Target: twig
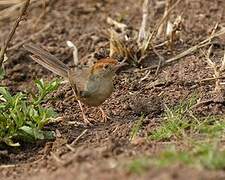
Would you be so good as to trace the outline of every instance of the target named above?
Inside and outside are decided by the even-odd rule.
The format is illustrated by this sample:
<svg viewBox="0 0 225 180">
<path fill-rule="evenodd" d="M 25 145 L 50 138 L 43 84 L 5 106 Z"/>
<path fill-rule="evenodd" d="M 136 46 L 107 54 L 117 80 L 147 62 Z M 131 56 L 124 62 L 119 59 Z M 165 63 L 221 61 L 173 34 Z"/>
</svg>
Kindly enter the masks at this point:
<svg viewBox="0 0 225 180">
<path fill-rule="evenodd" d="M 8 45 L 12 38 L 15 33 L 16 30 L 20 22 L 25 14 L 30 2 L 30 0 L 26 0 L 26 2 L 25 2 L 23 7 L 22 8 L 21 12 L 14 25 L 8 37 L 8 38 L 1 49 L 0 56 L 0 66 L 1 68 L 4 60 L 4 54 L 6 53 Z"/>
<path fill-rule="evenodd" d="M 199 49 L 200 47 L 204 47 L 202 46 L 196 45 L 192 47 L 191 47 L 183 52 L 182 52 L 174 57 L 171 58 L 165 61 L 166 64 L 171 63 L 184 57 L 193 53 Z M 205 46 L 210 44 L 208 43 L 206 43 Z"/>
<path fill-rule="evenodd" d="M 70 145 L 72 146 L 76 144 L 79 140 L 88 130 L 86 129 L 73 141 Z"/>
</svg>

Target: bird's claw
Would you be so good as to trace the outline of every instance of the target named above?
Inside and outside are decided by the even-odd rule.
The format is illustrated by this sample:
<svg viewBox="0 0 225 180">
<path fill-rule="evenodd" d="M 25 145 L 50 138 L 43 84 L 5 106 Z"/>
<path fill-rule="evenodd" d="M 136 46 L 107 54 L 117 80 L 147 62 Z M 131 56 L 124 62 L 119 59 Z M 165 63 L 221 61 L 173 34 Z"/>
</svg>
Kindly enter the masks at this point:
<svg viewBox="0 0 225 180">
<path fill-rule="evenodd" d="M 104 111 L 102 108 L 99 108 L 102 114 L 102 121 L 100 122 L 107 122 L 110 118 Z"/>
</svg>

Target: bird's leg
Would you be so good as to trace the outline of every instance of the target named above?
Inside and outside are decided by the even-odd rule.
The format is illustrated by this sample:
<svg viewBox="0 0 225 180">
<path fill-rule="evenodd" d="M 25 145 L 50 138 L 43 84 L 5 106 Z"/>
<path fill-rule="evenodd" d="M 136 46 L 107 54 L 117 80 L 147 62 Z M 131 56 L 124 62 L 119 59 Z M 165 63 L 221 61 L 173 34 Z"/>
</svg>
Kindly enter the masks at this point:
<svg viewBox="0 0 225 180">
<path fill-rule="evenodd" d="M 75 84 L 70 77 L 71 77 L 69 73 L 69 79 L 72 89 L 73 92 L 76 100 L 78 101 L 79 107 L 80 107 L 84 122 L 86 125 L 91 125 L 90 121 L 88 119 L 85 114 L 81 103 L 80 100 L 78 100 L 77 94 L 75 90 L 76 88 Z"/>
<path fill-rule="evenodd" d="M 80 108 L 81 110 L 81 111 L 83 118 L 85 124 L 90 125 L 91 125 L 90 121 L 89 121 L 84 112 L 81 102 L 78 100 L 77 100 Z"/>
<path fill-rule="evenodd" d="M 99 107 L 100 110 L 102 114 L 103 122 L 107 122 L 108 119 L 110 119 L 101 107 Z"/>
</svg>

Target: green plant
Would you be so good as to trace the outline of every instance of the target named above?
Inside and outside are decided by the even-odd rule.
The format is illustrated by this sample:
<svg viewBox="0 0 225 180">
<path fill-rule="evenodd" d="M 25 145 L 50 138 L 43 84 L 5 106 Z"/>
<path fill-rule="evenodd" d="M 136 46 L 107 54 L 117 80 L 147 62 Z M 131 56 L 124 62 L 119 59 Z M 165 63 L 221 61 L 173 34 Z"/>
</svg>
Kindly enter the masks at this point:
<svg viewBox="0 0 225 180">
<path fill-rule="evenodd" d="M 177 151 L 175 146 L 170 146 L 168 149 L 162 152 L 157 156 L 151 159 L 151 163 L 160 167 L 168 166 L 177 162 L 178 162 L 189 165 L 192 164 L 193 164 L 193 159 L 188 152 L 189 151 Z"/>
<path fill-rule="evenodd" d="M 148 137 L 151 143 L 151 140 L 160 141 L 165 141 L 171 142 L 169 146 L 165 149 L 153 155 L 147 156 L 143 155 L 143 156 L 133 160 L 127 165 L 128 171 L 132 173 L 139 174 L 144 173 L 151 166 L 161 167 L 166 166 L 177 163 L 186 165 L 196 167 L 213 170 L 221 169 L 225 169 L 225 151 L 223 147 L 223 143 L 225 135 L 225 120 L 224 116 L 219 115 L 217 116 L 213 115 L 205 117 L 196 117 L 192 111 L 192 107 L 196 102 L 196 98 L 194 97 L 186 101 L 181 102 L 176 107 L 170 108 L 166 107 L 165 113 L 162 119 L 161 123 L 156 129 L 152 131 Z M 131 140 L 135 138 L 141 127 L 143 120 L 144 116 L 141 116 L 133 126 L 131 130 L 130 138 Z M 177 149 L 177 146 L 172 143 L 171 140 L 177 142 L 179 149 Z M 186 146 L 182 146 L 183 143 Z"/>
<path fill-rule="evenodd" d="M 170 138 L 182 139 L 187 137 L 191 138 L 193 136 L 199 135 L 199 137 L 209 138 L 218 137 L 222 136 L 225 129 L 225 118 L 222 116 L 218 116 L 198 117 L 200 118 L 195 117 L 191 111 L 191 107 L 193 104 L 193 99 L 192 99 L 187 102 L 183 102 L 181 103 L 177 106 L 171 109 L 166 106 L 166 109 L 164 117 L 162 122 L 159 127 L 154 130 L 155 131 L 150 132 L 149 139 L 158 141 L 165 140 L 170 140 Z"/>
<path fill-rule="evenodd" d="M 150 140 L 154 140 L 159 141 L 164 140 L 168 140 L 171 138 L 181 139 L 188 136 L 188 137 L 195 136 L 198 134 L 202 136 L 213 137 L 218 136 L 216 137 L 221 136 L 225 128 L 225 118 L 222 116 L 217 116 L 199 117 L 195 117 L 193 113 L 191 108 L 196 101 L 195 98 L 191 98 L 190 100 L 182 102 L 178 105 L 173 108 L 168 108 L 166 105 L 165 108 L 166 108 L 164 116 L 162 120 L 162 122 L 159 127 L 152 131 L 149 136 Z"/>
<path fill-rule="evenodd" d="M 187 165 L 192 167 L 196 167 L 203 168 L 211 170 L 217 170 L 224 169 L 225 167 L 225 151 L 220 149 L 219 144 L 216 142 L 196 142 L 192 144 L 192 146 L 188 148 L 190 149 L 185 149 L 181 151 L 177 150 L 175 146 L 169 146 L 169 148 L 156 155 L 152 156 L 148 156 L 138 157 L 139 158 L 133 160 L 127 165 L 128 169 L 128 171 L 132 173 L 139 174 L 143 173 L 152 166 L 161 167 L 166 167 L 171 165 L 172 164 L 182 164 Z"/>
<path fill-rule="evenodd" d="M 214 138 L 222 138 L 224 136 L 225 124 L 225 118 L 222 116 L 208 116 L 210 117 L 203 118 L 199 124 L 198 122 L 198 126 L 195 127 L 195 132 L 203 135 L 211 139 Z"/>
<path fill-rule="evenodd" d="M 138 122 L 135 122 L 131 129 L 130 136 L 130 141 L 134 140 L 136 138 L 139 131 L 142 125 L 144 118 L 144 114 L 140 115 L 142 116 L 136 121 Z"/>
<path fill-rule="evenodd" d="M 128 165 L 128 171 L 131 173 L 140 174 L 146 170 L 147 170 L 150 165 L 150 162 L 148 157 L 142 157 L 135 159 L 131 161 Z"/>
<path fill-rule="evenodd" d="M 192 166 L 199 167 L 203 167 L 203 168 L 215 170 L 216 169 L 224 169 L 225 167 L 225 151 L 220 149 L 218 143 L 212 142 L 205 143 L 196 142 L 198 143 L 194 143 L 190 149 L 181 151 L 177 151 L 175 148 L 171 148 L 161 153 L 157 158 L 153 158 L 153 160 L 148 160 L 151 161 L 153 165 L 154 164 L 160 166 L 167 166 L 173 163 L 177 162 Z"/>
<path fill-rule="evenodd" d="M 0 87 L 0 142 L 3 142 L 11 146 L 17 146 L 21 145 L 17 142 L 20 140 L 25 141 L 32 141 L 37 140 L 50 139 L 54 138 L 53 132 L 44 130 L 44 126 L 48 123 L 50 119 L 55 118 L 56 114 L 52 108 L 47 108 L 42 106 L 42 103 L 48 100 L 47 95 L 55 90 L 59 87 L 59 81 L 57 80 L 48 83 L 44 83 L 43 80 L 37 80 L 36 85 L 38 89 L 38 93 L 31 96 L 28 94 L 20 92 L 12 96 L 9 91 L 4 87 Z"/>
<path fill-rule="evenodd" d="M 192 111 L 192 107 L 196 101 L 195 98 L 191 98 L 190 100 L 182 102 L 177 106 L 173 108 L 168 108 L 166 105 L 166 110 L 162 121 L 159 127 L 158 127 L 150 133 L 149 138 L 150 140 L 163 141 L 170 141 L 175 138 L 179 142 L 184 142 L 188 146 L 182 150 L 177 150 L 175 144 L 172 148 L 165 150 L 153 157 L 149 157 L 148 160 L 150 165 L 165 166 L 169 165 L 173 163 L 177 162 L 189 165 L 196 166 L 208 169 L 225 169 L 225 151 L 221 148 L 222 146 L 225 135 L 225 120 L 224 116 L 217 116 L 213 115 L 206 117 L 196 117 Z"/>
<path fill-rule="evenodd" d="M 0 80 L 4 79 L 5 73 L 4 65 L 0 66 Z M 8 59 L 9 58 L 5 55 L 7 54 L 4 54 L 3 63 L 5 63 Z"/>
<path fill-rule="evenodd" d="M 5 74 L 5 72 L 3 68 L 1 66 L 0 68 L 0 80 L 2 80 L 4 78 Z"/>
<path fill-rule="evenodd" d="M 187 113 L 196 100 L 195 96 L 188 101 L 184 101 L 182 102 L 177 106 L 175 107 L 170 109 L 165 105 L 166 111 L 165 109 L 165 113 L 162 124 L 155 130 L 149 135 L 149 137 L 151 140 L 155 140 L 159 141 L 160 140 L 164 140 L 168 139 L 172 137 L 180 138 L 186 134 L 186 129 L 190 129 L 191 127 L 195 126 L 196 120 L 193 118 L 191 118 L 192 119 L 194 119 L 194 121 L 190 121 L 190 117 L 189 113 L 188 115 Z"/>
</svg>

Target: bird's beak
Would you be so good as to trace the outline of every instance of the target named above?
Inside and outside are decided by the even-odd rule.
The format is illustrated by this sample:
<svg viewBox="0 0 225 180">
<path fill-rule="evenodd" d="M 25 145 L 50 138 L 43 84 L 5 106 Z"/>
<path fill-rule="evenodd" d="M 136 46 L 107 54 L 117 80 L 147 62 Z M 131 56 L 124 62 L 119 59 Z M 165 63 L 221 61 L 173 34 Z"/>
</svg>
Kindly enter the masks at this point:
<svg viewBox="0 0 225 180">
<path fill-rule="evenodd" d="M 119 71 L 122 67 L 124 67 L 128 65 L 128 63 L 122 62 L 120 63 L 119 63 L 114 66 L 114 70 L 115 72 Z"/>
</svg>

